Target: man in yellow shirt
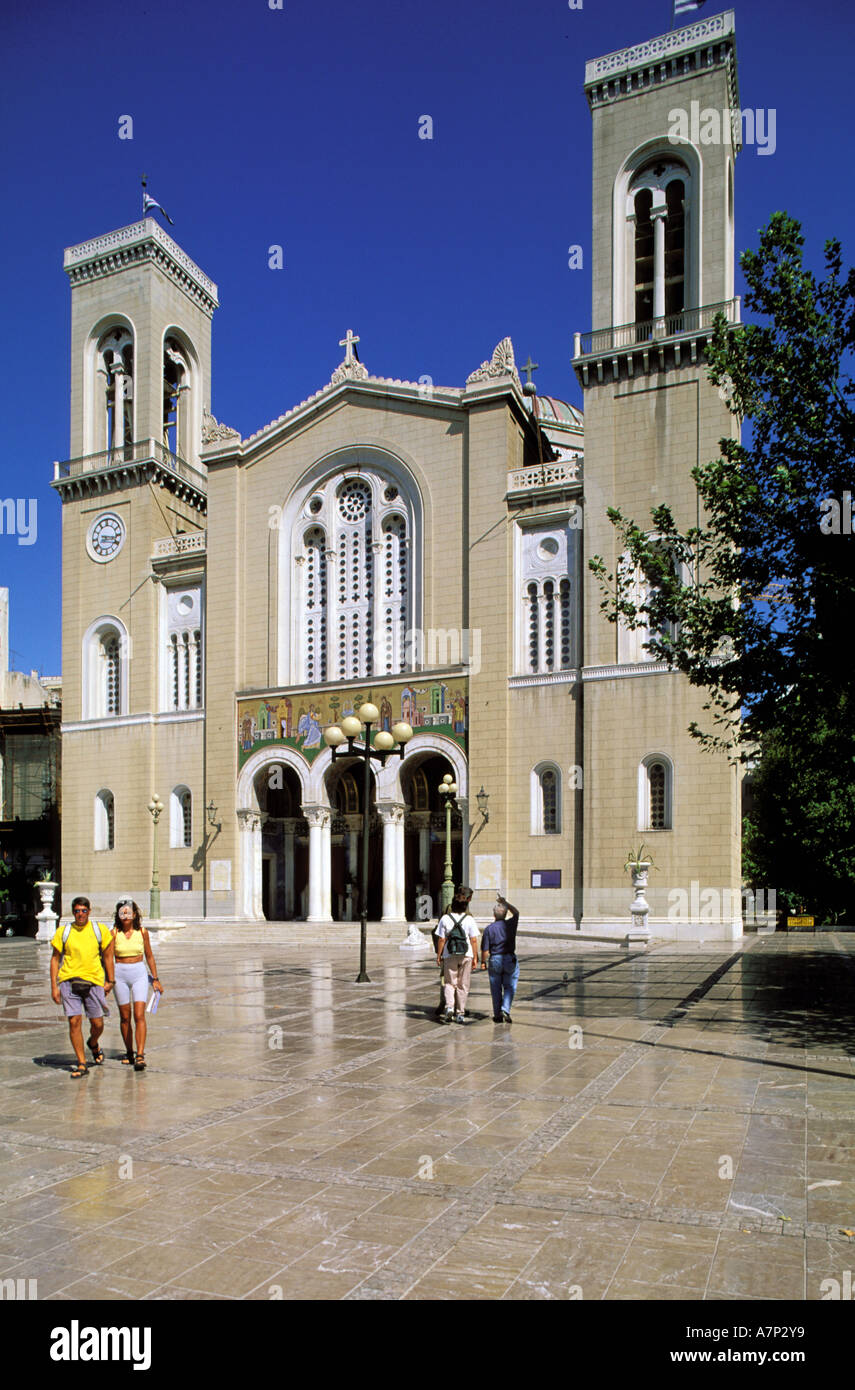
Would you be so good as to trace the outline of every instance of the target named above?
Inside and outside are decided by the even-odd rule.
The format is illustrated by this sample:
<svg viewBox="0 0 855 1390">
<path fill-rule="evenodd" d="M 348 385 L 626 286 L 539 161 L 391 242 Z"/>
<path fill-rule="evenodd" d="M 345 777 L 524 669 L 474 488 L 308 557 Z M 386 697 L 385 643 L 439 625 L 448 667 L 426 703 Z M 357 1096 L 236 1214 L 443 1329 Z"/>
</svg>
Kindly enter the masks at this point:
<svg viewBox="0 0 855 1390">
<path fill-rule="evenodd" d="M 50 965 L 51 995 L 54 1002 L 62 1005 L 69 1022 L 70 1039 L 77 1061 L 71 1072 L 72 1078 L 79 1079 L 87 1074 L 82 1023 L 84 1009 L 90 1021 L 90 1035 L 88 1042 L 95 1065 L 103 1064 L 104 1056 L 100 1043 L 106 1011 L 106 993 L 114 984 L 113 940 L 109 929 L 103 923 L 94 924 L 89 920 L 90 902 L 84 897 L 75 897 L 72 902 L 73 924 L 69 931 L 61 921 L 52 940 L 52 955 Z"/>
</svg>

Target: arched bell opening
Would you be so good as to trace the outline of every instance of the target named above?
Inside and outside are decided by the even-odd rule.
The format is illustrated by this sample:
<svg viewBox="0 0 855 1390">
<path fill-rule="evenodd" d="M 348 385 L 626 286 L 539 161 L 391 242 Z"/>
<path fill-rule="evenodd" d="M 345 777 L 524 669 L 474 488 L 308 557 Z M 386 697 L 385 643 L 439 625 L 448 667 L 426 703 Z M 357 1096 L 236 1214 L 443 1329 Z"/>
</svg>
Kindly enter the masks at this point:
<svg viewBox="0 0 855 1390">
<path fill-rule="evenodd" d="M 438 791 L 444 776 L 449 775 L 456 779 L 455 769 L 450 760 L 441 754 L 430 752 L 408 754 L 401 771 L 401 785 L 405 806 L 405 907 L 408 921 L 424 919 L 438 915 L 446 860 L 446 822 L 445 797 Z M 452 877 L 455 883 L 462 877 L 463 816 L 456 806 L 456 796 L 452 801 L 451 828 Z M 428 897 L 430 910 L 424 911 Z"/>
<path fill-rule="evenodd" d="M 261 876 L 262 913 L 267 921 L 285 921 L 306 918 L 308 905 L 309 863 L 309 838 L 308 823 L 303 813 L 300 781 L 295 771 L 284 764 L 271 764 L 261 769 L 254 778 L 254 791 L 262 817 Z"/>
</svg>

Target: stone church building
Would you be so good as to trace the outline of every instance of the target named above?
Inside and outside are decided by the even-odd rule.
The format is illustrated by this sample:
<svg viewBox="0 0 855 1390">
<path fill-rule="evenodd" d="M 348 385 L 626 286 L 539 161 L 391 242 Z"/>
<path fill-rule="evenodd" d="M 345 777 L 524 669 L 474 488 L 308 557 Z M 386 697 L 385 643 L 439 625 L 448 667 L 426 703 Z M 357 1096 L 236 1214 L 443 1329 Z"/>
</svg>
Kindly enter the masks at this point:
<svg viewBox="0 0 855 1390">
<path fill-rule="evenodd" d="M 739 111 L 731 11 L 586 64 L 585 87 L 593 122 L 592 330 L 576 334 L 573 366 L 584 393 L 584 412 L 524 385 L 508 338 L 459 386 L 372 376 L 348 329 L 343 359 L 319 390 L 246 438 L 213 418 L 212 329 L 218 287 L 151 218 L 65 250 L 72 300 L 70 461 L 54 465 L 63 511 L 63 906 L 83 890 L 104 915 L 126 894 L 149 910 L 154 828 L 148 804 L 156 792 L 165 807 L 156 833 L 163 917 L 333 922 L 357 917 L 362 787 L 357 764 L 331 757 L 322 733 L 370 698 L 386 728 L 405 718 L 415 730 L 405 754 L 372 769 L 369 918 L 403 923 L 438 903 L 445 855 L 445 816 L 438 786 L 450 772 L 458 789 L 452 823 L 453 876 L 473 883 L 475 912 L 486 916 L 499 887 L 533 920 L 626 931 L 631 890 L 623 861 L 642 840 L 655 860 L 648 895 L 656 934 L 729 938 L 740 928 L 740 789 L 737 771 L 699 748 L 687 732 L 705 697 L 644 652 L 645 633 L 607 624 L 587 559 L 599 553 L 613 570 L 620 558 L 606 508 L 615 503 L 640 521 L 667 499 L 680 525 L 695 523 L 699 501 L 690 473 L 735 426 L 704 370 L 704 348 L 718 309 L 735 322 L 733 165 L 740 139 L 715 144 L 669 139 L 675 107 Z M 717 890 L 722 910 L 675 915 L 673 890 Z"/>
</svg>

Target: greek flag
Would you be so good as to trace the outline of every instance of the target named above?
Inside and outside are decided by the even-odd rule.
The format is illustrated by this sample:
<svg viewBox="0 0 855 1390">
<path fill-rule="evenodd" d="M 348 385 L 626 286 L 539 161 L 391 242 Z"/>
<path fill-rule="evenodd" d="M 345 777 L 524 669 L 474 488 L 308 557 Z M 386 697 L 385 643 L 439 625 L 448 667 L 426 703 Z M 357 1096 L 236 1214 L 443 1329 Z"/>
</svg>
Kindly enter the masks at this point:
<svg viewBox="0 0 855 1390">
<path fill-rule="evenodd" d="M 673 7 L 673 21 L 675 22 L 678 17 L 700 9 L 705 4 L 706 0 L 674 0 Z"/>
<path fill-rule="evenodd" d="M 143 199 L 143 216 L 147 215 L 150 209 L 156 209 L 161 212 L 164 217 L 170 225 L 174 225 L 173 221 L 159 203 L 152 198 L 144 190 Z"/>
</svg>

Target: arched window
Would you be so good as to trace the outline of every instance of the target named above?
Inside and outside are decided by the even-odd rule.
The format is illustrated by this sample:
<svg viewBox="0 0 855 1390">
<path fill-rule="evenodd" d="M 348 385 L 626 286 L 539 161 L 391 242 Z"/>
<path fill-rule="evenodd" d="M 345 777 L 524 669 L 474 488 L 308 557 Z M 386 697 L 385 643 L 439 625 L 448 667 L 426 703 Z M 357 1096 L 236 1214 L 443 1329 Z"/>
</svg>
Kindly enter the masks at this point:
<svg viewBox="0 0 855 1390">
<path fill-rule="evenodd" d="M 561 770 L 555 763 L 545 762 L 537 765 L 533 770 L 531 776 L 531 835 L 556 835 L 561 833 L 562 825 L 561 784 Z"/>
<path fill-rule="evenodd" d="M 167 587 L 165 591 L 166 671 L 162 692 L 165 696 L 164 708 L 175 711 L 201 708 L 203 689 L 202 606 L 202 588 L 200 583 L 185 587 Z"/>
<path fill-rule="evenodd" d="M 639 567 L 633 568 L 629 555 L 625 553 L 620 562 L 621 572 L 632 578 L 627 594 L 628 601 L 639 611 L 640 623 L 631 629 L 623 618 L 618 620 L 618 663 L 641 663 L 664 659 L 647 648 L 653 636 L 673 640 L 678 629 L 674 623 L 664 622 L 654 629 L 649 620 L 649 616 L 640 611 L 644 605 L 649 605 L 657 590 L 655 585 L 649 581 Z M 683 584 L 687 584 L 691 577 L 688 568 L 681 563 L 677 564 L 663 545 L 657 551 L 671 566 L 673 573 L 678 574 Z"/>
<path fill-rule="evenodd" d="M 192 798 L 190 790 L 185 786 L 179 786 L 173 789 L 170 799 L 170 845 L 174 848 L 192 846 Z"/>
<path fill-rule="evenodd" d="M 126 629 L 118 619 L 105 616 L 92 624 L 85 635 L 83 645 L 82 718 L 100 718 L 123 715 L 128 712 L 128 656 L 130 644 Z"/>
<path fill-rule="evenodd" d="M 659 754 L 651 754 L 644 758 L 639 767 L 638 794 L 638 830 L 646 832 L 673 829 L 673 767 L 669 757 Z"/>
<path fill-rule="evenodd" d="M 408 669 L 407 635 L 412 625 L 412 584 L 411 561 L 412 509 L 397 484 L 377 471 L 335 475 L 313 488 L 298 512 L 294 534 L 293 636 L 296 659 L 293 678 L 302 683 L 346 680 L 397 673 Z"/>
<path fill-rule="evenodd" d="M 114 798 L 112 792 L 107 789 L 101 789 L 96 796 L 94 807 L 94 850 L 99 851 L 108 851 L 115 849 L 115 815 Z"/>
<path fill-rule="evenodd" d="M 516 562 L 520 599 L 517 621 L 517 671 L 521 674 L 548 674 L 572 670 L 574 655 L 573 630 L 573 595 L 570 574 L 574 561 L 572 537 L 577 533 L 565 524 L 553 522 L 519 527 Z"/>
</svg>

